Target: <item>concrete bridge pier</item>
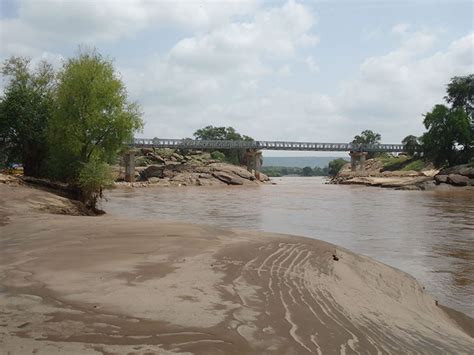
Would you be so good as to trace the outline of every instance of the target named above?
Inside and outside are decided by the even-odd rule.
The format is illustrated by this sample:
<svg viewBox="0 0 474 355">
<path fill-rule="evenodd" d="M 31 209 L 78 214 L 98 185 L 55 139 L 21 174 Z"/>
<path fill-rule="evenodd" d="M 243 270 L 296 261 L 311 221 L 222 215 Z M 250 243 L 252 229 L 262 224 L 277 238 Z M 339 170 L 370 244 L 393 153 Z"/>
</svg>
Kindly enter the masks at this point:
<svg viewBox="0 0 474 355">
<path fill-rule="evenodd" d="M 262 164 L 262 152 L 256 149 L 248 149 L 246 152 L 246 157 L 247 169 L 250 173 L 251 171 L 257 179 L 260 179 L 260 172 Z"/>
<path fill-rule="evenodd" d="M 366 157 L 368 153 L 366 152 L 360 152 L 352 151 L 348 154 L 350 154 L 351 160 L 351 171 L 354 172 L 361 171 L 365 171 L 365 165 Z"/>
<path fill-rule="evenodd" d="M 134 182 L 135 180 L 135 152 L 131 150 L 126 153 L 123 157 L 125 168 L 125 181 L 130 182 Z"/>
</svg>

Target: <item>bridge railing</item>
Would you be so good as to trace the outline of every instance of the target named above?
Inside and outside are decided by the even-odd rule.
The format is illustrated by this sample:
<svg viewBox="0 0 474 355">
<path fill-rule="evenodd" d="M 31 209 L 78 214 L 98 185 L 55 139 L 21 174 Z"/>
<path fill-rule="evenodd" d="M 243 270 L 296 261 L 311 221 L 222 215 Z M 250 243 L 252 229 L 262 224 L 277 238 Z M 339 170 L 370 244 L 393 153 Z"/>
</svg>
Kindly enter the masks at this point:
<svg viewBox="0 0 474 355">
<path fill-rule="evenodd" d="M 243 141 L 221 140 L 203 140 L 181 139 L 163 139 L 155 138 L 151 139 L 143 138 L 135 138 L 130 146 L 141 147 L 172 148 L 177 149 L 245 149 L 278 150 L 313 151 L 353 151 L 376 152 L 403 152 L 403 144 L 387 144 L 365 145 L 350 143 L 334 143 L 300 142 L 274 141 Z"/>
</svg>

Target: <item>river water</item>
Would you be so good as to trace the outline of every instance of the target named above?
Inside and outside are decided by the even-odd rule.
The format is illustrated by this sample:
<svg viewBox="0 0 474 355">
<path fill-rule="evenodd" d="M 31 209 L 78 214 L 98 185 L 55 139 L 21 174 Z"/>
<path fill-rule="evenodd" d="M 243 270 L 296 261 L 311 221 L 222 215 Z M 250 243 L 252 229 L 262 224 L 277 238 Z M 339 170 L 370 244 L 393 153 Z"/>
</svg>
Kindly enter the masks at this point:
<svg viewBox="0 0 474 355">
<path fill-rule="evenodd" d="M 425 191 L 400 191 L 370 187 L 326 184 L 322 178 L 287 177 L 275 179 L 276 185 L 266 185 L 255 187 L 192 187 L 124 189 L 118 189 L 107 192 L 107 200 L 102 207 L 109 213 L 114 215 L 207 224 L 240 229 L 249 229 L 305 236 L 327 241 L 368 256 L 411 274 L 441 303 L 474 316 L 474 191 L 429 192 Z"/>
</svg>

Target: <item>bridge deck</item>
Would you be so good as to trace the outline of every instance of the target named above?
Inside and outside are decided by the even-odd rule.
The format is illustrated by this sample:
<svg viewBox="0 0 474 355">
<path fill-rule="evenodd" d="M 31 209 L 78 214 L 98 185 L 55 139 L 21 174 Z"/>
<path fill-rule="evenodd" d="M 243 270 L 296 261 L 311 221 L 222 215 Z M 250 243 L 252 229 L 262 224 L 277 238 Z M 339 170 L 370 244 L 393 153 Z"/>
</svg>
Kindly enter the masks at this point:
<svg viewBox="0 0 474 355">
<path fill-rule="evenodd" d="M 176 149 L 247 149 L 272 150 L 315 151 L 353 151 L 376 152 L 403 152 L 403 144 L 388 144 L 366 145 L 361 145 L 350 143 L 326 143 L 304 142 L 268 141 L 242 141 L 220 140 L 202 140 L 180 139 L 159 139 L 135 138 L 133 142 L 129 146 L 138 147 L 173 148 Z"/>
</svg>

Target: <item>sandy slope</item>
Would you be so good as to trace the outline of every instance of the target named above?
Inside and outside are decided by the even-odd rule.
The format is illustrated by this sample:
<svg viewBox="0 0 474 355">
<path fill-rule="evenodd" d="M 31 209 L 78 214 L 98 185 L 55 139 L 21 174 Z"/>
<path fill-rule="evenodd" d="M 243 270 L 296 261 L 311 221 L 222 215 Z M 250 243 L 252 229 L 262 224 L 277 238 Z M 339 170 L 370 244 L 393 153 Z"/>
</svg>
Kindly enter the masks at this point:
<svg viewBox="0 0 474 355">
<path fill-rule="evenodd" d="M 49 212 L 71 212 L 75 208 L 69 201 L 35 189 L 0 184 L 0 350 L 13 354 L 98 353 L 163 354 L 186 353 L 209 354 L 295 354 L 318 353 L 328 354 L 377 353 L 469 353 L 474 347 L 474 339 L 465 332 L 474 323 L 461 315 L 464 329 L 428 296 L 411 276 L 368 258 L 360 256 L 328 243 L 299 237 L 225 230 L 212 227 L 181 224 L 167 224 L 154 221 L 116 219 L 109 216 L 95 217 L 56 215 Z"/>
</svg>

